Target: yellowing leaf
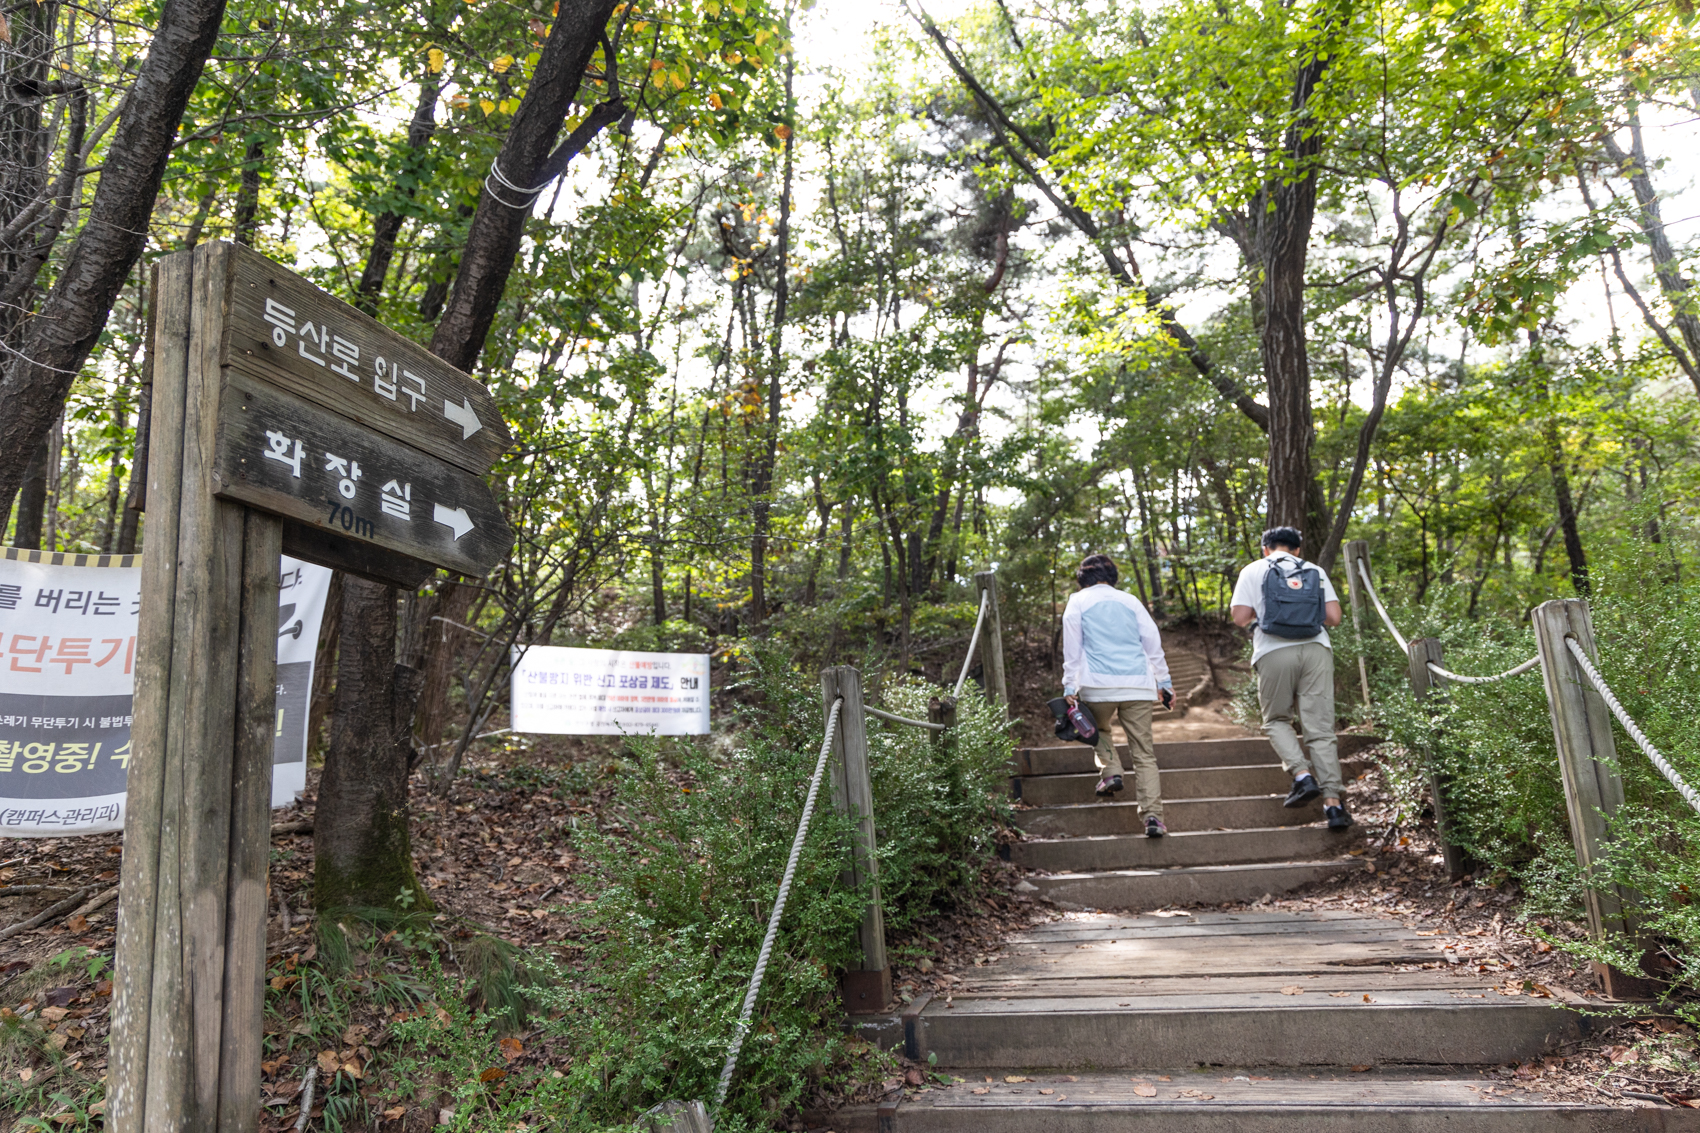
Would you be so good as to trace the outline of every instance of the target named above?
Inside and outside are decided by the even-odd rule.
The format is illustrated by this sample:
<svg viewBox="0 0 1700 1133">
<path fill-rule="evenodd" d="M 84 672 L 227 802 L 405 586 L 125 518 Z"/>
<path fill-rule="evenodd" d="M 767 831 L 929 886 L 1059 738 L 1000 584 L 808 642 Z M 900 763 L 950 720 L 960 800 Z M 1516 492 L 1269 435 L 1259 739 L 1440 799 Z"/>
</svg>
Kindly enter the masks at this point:
<svg viewBox="0 0 1700 1133">
<path fill-rule="evenodd" d="M 444 67 L 446 60 L 444 52 L 440 48 L 432 47 L 427 52 L 427 61 L 429 71 L 434 74 L 441 72 Z"/>
<path fill-rule="evenodd" d="M 724 102 L 719 94 L 714 92 L 710 92 L 708 97 L 711 105 L 716 109 L 724 109 Z"/>
<path fill-rule="evenodd" d="M 504 73 L 513 65 L 513 56 L 509 55 L 502 55 L 495 59 L 492 65 L 495 72 L 499 74 Z"/>
<path fill-rule="evenodd" d="M 516 97 L 502 100 L 499 104 L 500 111 L 505 114 L 512 114 L 516 112 L 520 104 L 520 99 Z"/>
<path fill-rule="evenodd" d="M 782 140 L 789 139 L 792 133 L 791 128 L 782 123 L 774 126 L 774 132 L 776 136 Z"/>
<path fill-rule="evenodd" d="M 484 114 L 487 115 L 494 113 L 497 108 L 496 103 L 488 99 L 479 99 L 479 105 Z"/>
</svg>

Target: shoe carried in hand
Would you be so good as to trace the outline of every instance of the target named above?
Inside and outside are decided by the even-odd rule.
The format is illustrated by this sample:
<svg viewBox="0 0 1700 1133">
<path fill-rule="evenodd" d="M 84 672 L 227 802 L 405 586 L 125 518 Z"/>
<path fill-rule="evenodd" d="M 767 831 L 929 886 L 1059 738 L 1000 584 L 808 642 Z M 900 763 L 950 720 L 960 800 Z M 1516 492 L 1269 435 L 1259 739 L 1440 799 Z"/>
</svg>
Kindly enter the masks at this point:
<svg viewBox="0 0 1700 1133">
<path fill-rule="evenodd" d="M 1122 778 L 1118 775 L 1113 776 L 1106 776 L 1100 779 L 1095 788 L 1095 794 L 1101 798 L 1108 798 L 1124 789 Z"/>
<path fill-rule="evenodd" d="M 1293 808 L 1302 806 L 1316 799 L 1322 795 L 1322 790 L 1313 775 L 1307 773 L 1296 780 L 1291 791 L 1284 802 L 1284 807 Z"/>
<path fill-rule="evenodd" d="M 1354 821 L 1346 811 L 1343 805 L 1325 806 L 1325 813 L 1328 829 L 1335 831 L 1342 831 L 1354 825 Z"/>
<path fill-rule="evenodd" d="M 1153 815 L 1145 818 L 1145 833 L 1148 838 L 1160 838 L 1166 836 L 1167 832 L 1166 827 L 1161 818 Z"/>
</svg>

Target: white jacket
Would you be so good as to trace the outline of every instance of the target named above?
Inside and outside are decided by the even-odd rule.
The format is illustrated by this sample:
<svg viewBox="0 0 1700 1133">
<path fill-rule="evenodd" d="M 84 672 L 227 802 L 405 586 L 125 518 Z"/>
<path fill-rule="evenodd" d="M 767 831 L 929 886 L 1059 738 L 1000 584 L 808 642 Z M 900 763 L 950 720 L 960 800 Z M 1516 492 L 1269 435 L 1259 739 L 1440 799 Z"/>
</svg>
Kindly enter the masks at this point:
<svg viewBox="0 0 1700 1133">
<path fill-rule="evenodd" d="M 1106 583 L 1100 583 L 1070 595 L 1062 620 L 1064 695 L 1079 695 L 1082 690 L 1100 695 L 1096 699 L 1157 700 L 1157 689 L 1173 688 L 1158 629 L 1142 602 Z"/>
</svg>

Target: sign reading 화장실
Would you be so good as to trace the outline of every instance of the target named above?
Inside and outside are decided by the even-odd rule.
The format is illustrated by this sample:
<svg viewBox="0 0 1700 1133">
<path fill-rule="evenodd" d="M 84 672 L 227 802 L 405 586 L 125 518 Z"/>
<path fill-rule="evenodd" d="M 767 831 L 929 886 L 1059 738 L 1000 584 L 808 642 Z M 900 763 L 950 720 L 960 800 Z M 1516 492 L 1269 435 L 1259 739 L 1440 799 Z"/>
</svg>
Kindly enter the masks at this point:
<svg viewBox="0 0 1700 1133">
<path fill-rule="evenodd" d="M 565 647 L 515 647 L 512 670 L 511 719 L 514 732 L 575 735 L 623 734 L 693 735 L 709 733 L 710 668 L 708 655 L 603 650 Z"/>
<path fill-rule="evenodd" d="M 414 587 L 436 567 L 481 577 L 505 555 L 513 536 L 483 474 L 511 444 L 511 436 L 486 387 L 405 338 L 250 249 L 232 248 L 222 363 L 227 374 L 220 404 L 216 494 L 285 518 L 284 549 L 315 561 Z"/>
<path fill-rule="evenodd" d="M 54 836 L 122 830 L 129 768 L 140 585 L 139 556 L 76 555 L 0 548 L 0 836 Z M 315 655 L 331 570 L 285 558 L 281 568 L 276 714 L 271 805 L 287 806 L 305 786 L 307 727 Z"/>
</svg>

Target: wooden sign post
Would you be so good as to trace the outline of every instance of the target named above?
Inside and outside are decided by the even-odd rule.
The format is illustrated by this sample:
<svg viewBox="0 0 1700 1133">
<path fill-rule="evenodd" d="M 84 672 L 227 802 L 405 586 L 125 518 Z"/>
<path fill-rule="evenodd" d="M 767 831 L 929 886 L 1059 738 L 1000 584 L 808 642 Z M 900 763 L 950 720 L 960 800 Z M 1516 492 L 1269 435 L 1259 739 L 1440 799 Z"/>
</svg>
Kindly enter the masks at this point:
<svg viewBox="0 0 1700 1133">
<path fill-rule="evenodd" d="M 249 249 L 217 242 L 166 258 L 156 266 L 147 518 L 108 1083 L 108 1120 L 119 1133 L 245 1133 L 258 1127 L 279 563 L 281 552 L 412 590 L 438 567 L 481 576 L 506 555 L 513 536 L 481 475 L 512 442 L 487 390 L 417 346 Z"/>
</svg>

